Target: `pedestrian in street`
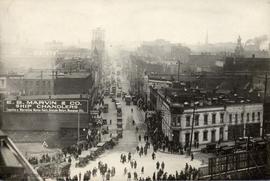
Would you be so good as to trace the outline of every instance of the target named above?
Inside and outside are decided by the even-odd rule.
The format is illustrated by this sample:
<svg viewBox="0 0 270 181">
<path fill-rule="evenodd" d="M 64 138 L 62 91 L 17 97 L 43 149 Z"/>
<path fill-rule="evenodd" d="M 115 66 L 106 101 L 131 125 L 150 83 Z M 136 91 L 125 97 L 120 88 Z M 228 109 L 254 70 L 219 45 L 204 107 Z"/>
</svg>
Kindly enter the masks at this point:
<svg viewBox="0 0 270 181">
<path fill-rule="evenodd" d="M 143 175 L 144 173 L 144 167 L 142 165 L 141 172 Z"/>
<path fill-rule="evenodd" d="M 132 160 L 130 163 L 132 170 L 133 168 L 133 166 L 134 164 Z"/>
<path fill-rule="evenodd" d="M 165 149 L 166 147 L 164 143 L 163 148 L 163 152 L 165 152 Z"/>
<path fill-rule="evenodd" d="M 131 108 L 131 112 L 133 112 L 133 108 Z"/>
<path fill-rule="evenodd" d="M 79 181 L 81 181 L 81 171 L 79 174 Z"/>
<path fill-rule="evenodd" d="M 112 120 L 110 120 L 110 126 L 112 124 Z"/>
<path fill-rule="evenodd" d="M 147 147 L 145 147 L 144 150 L 144 154 L 147 155 Z"/>
<path fill-rule="evenodd" d="M 136 127 L 136 133 L 138 133 L 138 127 Z"/>
<path fill-rule="evenodd" d="M 110 179 L 110 173 L 107 173 L 106 176 L 106 180 L 109 181 Z"/>
<path fill-rule="evenodd" d="M 123 163 L 127 162 L 126 161 L 126 155 L 123 155 Z"/>
<path fill-rule="evenodd" d="M 191 153 L 191 161 L 193 161 L 194 157 L 193 153 Z"/>
<path fill-rule="evenodd" d="M 133 119 L 132 123 L 134 127 L 135 124 L 135 121 Z"/>
<path fill-rule="evenodd" d="M 156 176 L 154 171 L 153 176 L 152 178 L 153 180 L 154 181 L 156 180 Z"/>
<path fill-rule="evenodd" d="M 135 170 L 137 166 L 137 162 L 135 160 L 134 162 L 134 168 Z"/>
<path fill-rule="evenodd" d="M 129 151 L 128 156 L 128 161 L 132 160 L 131 159 L 131 153 Z"/>
<path fill-rule="evenodd" d="M 128 181 L 132 180 L 131 179 L 131 174 L 132 173 L 128 172 Z"/>
<path fill-rule="evenodd" d="M 139 135 L 139 141 L 141 141 L 141 135 Z"/>
<path fill-rule="evenodd" d="M 138 153 L 140 149 L 138 145 L 136 148 L 136 149 Z"/>
<path fill-rule="evenodd" d="M 141 158 L 142 153 L 140 150 L 139 155 Z"/>
<path fill-rule="evenodd" d="M 155 153 L 153 151 L 152 155 L 152 159 L 155 160 Z"/>
<path fill-rule="evenodd" d="M 160 165 L 159 161 L 157 161 L 156 166 L 157 171 L 158 170 Z"/>
<path fill-rule="evenodd" d="M 134 172 L 134 180 L 138 180 L 138 177 L 137 172 Z"/>
<path fill-rule="evenodd" d="M 164 170 L 165 166 L 164 162 L 162 161 L 161 165 L 161 169 Z"/>
<path fill-rule="evenodd" d="M 124 170 L 124 174 L 125 176 L 127 172 L 127 168 L 125 166 Z"/>
</svg>

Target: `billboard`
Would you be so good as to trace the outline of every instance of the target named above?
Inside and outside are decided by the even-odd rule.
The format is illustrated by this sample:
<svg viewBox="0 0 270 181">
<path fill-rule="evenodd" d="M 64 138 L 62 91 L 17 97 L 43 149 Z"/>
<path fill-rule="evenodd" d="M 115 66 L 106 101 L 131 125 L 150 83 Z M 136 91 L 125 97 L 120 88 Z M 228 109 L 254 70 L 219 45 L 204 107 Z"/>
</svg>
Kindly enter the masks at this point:
<svg viewBox="0 0 270 181">
<path fill-rule="evenodd" d="M 88 113 L 88 101 L 84 100 L 5 100 L 4 103 L 4 112 L 26 112 L 55 113 L 78 113 L 78 111 L 81 113 Z"/>
</svg>

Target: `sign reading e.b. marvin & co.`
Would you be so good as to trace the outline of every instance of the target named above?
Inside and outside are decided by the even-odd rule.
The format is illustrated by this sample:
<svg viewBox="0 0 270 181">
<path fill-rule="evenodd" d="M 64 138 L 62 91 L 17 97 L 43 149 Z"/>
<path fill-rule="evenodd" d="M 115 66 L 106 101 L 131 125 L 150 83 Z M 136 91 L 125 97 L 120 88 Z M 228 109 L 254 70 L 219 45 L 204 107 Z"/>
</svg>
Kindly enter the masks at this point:
<svg viewBox="0 0 270 181">
<path fill-rule="evenodd" d="M 59 112 L 64 113 L 62 112 L 71 113 L 78 112 L 78 111 L 82 113 L 87 113 L 88 111 L 88 102 L 85 100 L 5 100 L 4 103 L 4 112 L 51 112 L 55 113 Z"/>
</svg>

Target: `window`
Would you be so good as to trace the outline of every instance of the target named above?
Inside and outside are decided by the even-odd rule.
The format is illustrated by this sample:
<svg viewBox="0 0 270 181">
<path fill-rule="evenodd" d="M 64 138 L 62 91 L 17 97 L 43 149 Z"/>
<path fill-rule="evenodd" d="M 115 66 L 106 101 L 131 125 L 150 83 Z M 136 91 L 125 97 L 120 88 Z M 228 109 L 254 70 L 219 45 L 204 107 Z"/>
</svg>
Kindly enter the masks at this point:
<svg viewBox="0 0 270 181">
<path fill-rule="evenodd" d="M 186 116 L 186 127 L 189 127 L 190 125 L 190 116 Z"/>
<path fill-rule="evenodd" d="M 5 84 L 4 80 L 0 80 L 1 81 L 0 88 L 4 88 L 4 84 Z"/>
<path fill-rule="evenodd" d="M 224 123 L 224 113 L 220 113 L 220 123 Z"/>
<path fill-rule="evenodd" d="M 188 145 L 190 141 L 190 133 L 186 133 L 185 136 L 185 144 Z"/>
<path fill-rule="evenodd" d="M 178 126 L 181 126 L 181 117 L 179 116 L 177 120 L 178 120 L 177 123 Z"/>
<path fill-rule="evenodd" d="M 248 123 L 249 121 L 249 116 L 250 118 L 249 113 L 247 113 L 247 119 L 246 119 Z"/>
<path fill-rule="evenodd" d="M 229 123 L 232 123 L 232 114 L 230 114 L 229 117 Z"/>
<path fill-rule="evenodd" d="M 244 113 L 241 113 L 241 121 L 243 124 L 244 120 Z"/>
<path fill-rule="evenodd" d="M 255 121 L 255 113 L 253 111 L 252 116 L 252 121 Z"/>
<path fill-rule="evenodd" d="M 39 86 L 39 81 L 36 81 L 36 86 Z"/>
<path fill-rule="evenodd" d="M 204 125 L 208 125 L 208 115 L 206 113 L 204 116 Z"/>
<path fill-rule="evenodd" d="M 257 115 L 257 120 L 260 121 L 260 116 L 261 118 L 260 113 L 261 112 L 258 112 Z"/>
<path fill-rule="evenodd" d="M 203 134 L 203 141 L 207 141 L 208 139 L 208 131 L 204 131 Z"/>
<path fill-rule="evenodd" d="M 176 126 L 176 116 L 173 116 L 172 123 L 173 126 Z"/>
<path fill-rule="evenodd" d="M 46 84 L 46 81 L 44 79 L 43 81 L 43 85 L 45 88 Z"/>
<path fill-rule="evenodd" d="M 239 123 L 238 122 L 238 114 L 235 114 L 235 124 Z"/>
<path fill-rule="evenodd" d="M 199 126 L 199 114 L 196 114 L 195 117 L 195 126 Z"/>
<path fill-rule="evenodd" d="M 212 124 L 215 124 L 216 122 L 216 114 L 212 114 Z"/>
</svg>

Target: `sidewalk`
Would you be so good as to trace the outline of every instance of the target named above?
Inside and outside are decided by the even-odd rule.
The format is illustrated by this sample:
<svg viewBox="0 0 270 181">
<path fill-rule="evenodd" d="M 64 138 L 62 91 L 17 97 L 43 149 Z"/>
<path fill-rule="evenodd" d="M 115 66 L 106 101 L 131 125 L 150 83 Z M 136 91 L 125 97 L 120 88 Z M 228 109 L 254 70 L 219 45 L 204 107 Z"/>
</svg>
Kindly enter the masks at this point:
<svg viewBox="0 0 270 181">
<path fill-rule="evenodd" d="M 191 152 L 200 152 L 202 148 L 205 148 L 207 144 L 202 144 L 198 147 L 200 148 L 196 148 L 193 146 L 192 145 Z M 178 152 L 170 152 L 169 153 L 168 148 L 167 149 L 166 147 L 164 152 L 163 149 L 158 149 L 159 152 L 173 154 L 177 154 L 182 155 Z M 228 141 L 224 142 L 221 142 L 220 146 L 222 146 L 226 145 L 230 146 L 234 145 L 234 141 Z M 185 155 L 185 150 L 184 153 Z"/>
</svg>

